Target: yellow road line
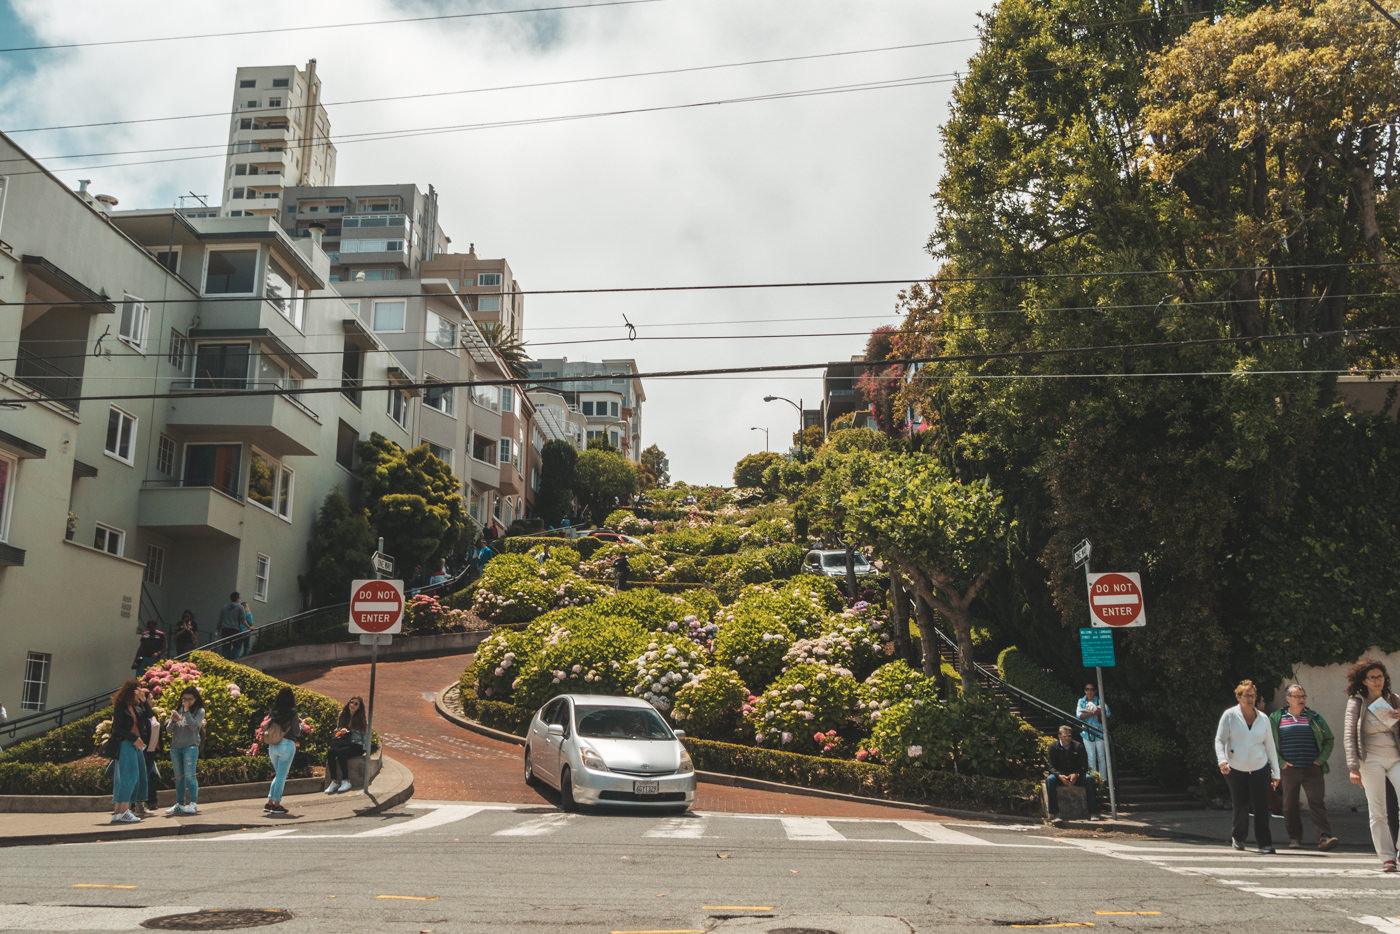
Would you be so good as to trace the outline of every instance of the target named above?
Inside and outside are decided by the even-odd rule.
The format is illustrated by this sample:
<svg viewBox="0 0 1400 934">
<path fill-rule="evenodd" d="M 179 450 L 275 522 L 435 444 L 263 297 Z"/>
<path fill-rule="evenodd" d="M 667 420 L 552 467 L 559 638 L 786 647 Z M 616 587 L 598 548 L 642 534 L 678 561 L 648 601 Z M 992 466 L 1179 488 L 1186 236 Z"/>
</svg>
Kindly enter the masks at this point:
<svg viewBox="0 0 1400 934">
<path fill-rule="evenodd" d="M 101 884 L 74 884 L 70 887 L 93 888 L 124 889 L 137 889 L 138 885 L 123 885 Z"/>
<path fill-rule="evenodd" d="M 426 901 L 437 900 L 437 897 L 408 896 L 406 895 L 390 895 L 382 894 L 375 896 L 378 899 L 413 900 Z"/>
</svg>

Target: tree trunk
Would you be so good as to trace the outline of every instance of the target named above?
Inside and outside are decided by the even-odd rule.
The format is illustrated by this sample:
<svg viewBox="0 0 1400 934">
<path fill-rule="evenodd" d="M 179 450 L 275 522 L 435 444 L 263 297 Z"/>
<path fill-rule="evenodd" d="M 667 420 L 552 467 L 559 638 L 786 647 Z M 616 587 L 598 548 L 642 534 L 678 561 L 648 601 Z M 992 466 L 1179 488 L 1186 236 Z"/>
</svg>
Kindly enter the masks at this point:
<svg viewBox="0 0 1400 934">
<path fill-rule="evenodd" d="M 963 684 L 964 695 L 976 695 L 980 689 L 973 658 L 972 625 L 971 616 L 966 606 L 950 602 L 945 612 L 954 631 L 958 644 L 958 668 Z"/>
<path fill-rule="evenodd" d="M 910 659 L 908 631 L 908 606 L 906 592 L 897 569 L 891 568 L 890 586 L 891 623 L 893 630 L 893 644 L 896 659 Z"/>
<path fill-rule="evenodd" d="M 858 595 L 854 561 L 854 547 L 847 545 L 845 549 L 846 581 L 848 598 L 851 602 L 855 602 Z"/>
<path fill-rule="evenodd" d="M 922 661 L 922 668 L 925 676 L 931 678 L 937 677 L 940 670 L 941 660 L 938 649 L 939 639 L 935 629 L 934 610 L 922 597 L 916 597 L 914 602 L 915 606 L 915 621 L 921 637 Z"/>
</svg>

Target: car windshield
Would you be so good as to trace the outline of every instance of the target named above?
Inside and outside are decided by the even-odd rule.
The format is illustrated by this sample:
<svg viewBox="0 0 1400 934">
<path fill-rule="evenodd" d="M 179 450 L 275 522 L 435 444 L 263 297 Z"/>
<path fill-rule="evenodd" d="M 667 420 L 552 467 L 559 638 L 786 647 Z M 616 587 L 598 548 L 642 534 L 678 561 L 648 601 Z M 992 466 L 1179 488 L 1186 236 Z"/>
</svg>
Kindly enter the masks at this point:
<svg viewBox="0 0 1400 934">
<path fill-rule="evenodd" d="M 845 556 L 841 553 L 833 552 L 822 555 L 822 562 L 824 566 L 829 567 L 845 566 Z"/>
<path fill-rule="evenodd" d="M 628 707 L 579 706 L 575 713 L 579 736 L 598 738 L 624 738 L 654 740 L 669 740 L 671 735 L 664 722 L 652 708 Z"/>
</svg>

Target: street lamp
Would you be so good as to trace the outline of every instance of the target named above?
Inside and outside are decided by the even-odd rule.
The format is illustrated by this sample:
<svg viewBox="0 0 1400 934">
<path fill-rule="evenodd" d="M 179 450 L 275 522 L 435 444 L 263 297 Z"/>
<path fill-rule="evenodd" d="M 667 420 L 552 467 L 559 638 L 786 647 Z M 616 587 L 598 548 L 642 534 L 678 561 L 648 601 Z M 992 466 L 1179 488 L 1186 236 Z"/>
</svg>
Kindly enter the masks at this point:
<svg viewBox="0 0 1400 934">
<path fill-rule="evenodd" d="M 782 401 L 787 403 L 795 408 L 799 415 L 799 434 L 806 428 L 804 421 L 803 408 L 800 399 L 797 403 L 785 397 L 771 395 L 767 395 L 762 398 L 764 402 Z"/>
<path fill-rule="evenodd" d="M 765 452 L 769 452 L 769 430 L 764 427 L 751 427 L 750 430 L 763 432 L 765 436 Z"/>
</svg>

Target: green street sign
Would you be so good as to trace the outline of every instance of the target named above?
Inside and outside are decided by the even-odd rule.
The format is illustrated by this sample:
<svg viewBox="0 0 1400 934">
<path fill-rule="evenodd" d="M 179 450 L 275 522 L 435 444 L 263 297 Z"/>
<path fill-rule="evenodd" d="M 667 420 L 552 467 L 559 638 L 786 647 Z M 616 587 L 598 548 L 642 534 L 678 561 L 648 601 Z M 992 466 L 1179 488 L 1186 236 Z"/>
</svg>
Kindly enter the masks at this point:
<svg viewBox="0 0 1400 934">
<path fill-rule="evenodd" d="M 1113 630 L 1108 628 L 1080 628 L 1079 633 L 1083 667 L 1115 667 L 1116 663 L 1113 639 Z"/>
</svg>

